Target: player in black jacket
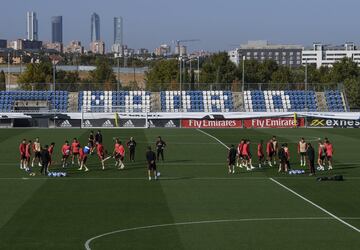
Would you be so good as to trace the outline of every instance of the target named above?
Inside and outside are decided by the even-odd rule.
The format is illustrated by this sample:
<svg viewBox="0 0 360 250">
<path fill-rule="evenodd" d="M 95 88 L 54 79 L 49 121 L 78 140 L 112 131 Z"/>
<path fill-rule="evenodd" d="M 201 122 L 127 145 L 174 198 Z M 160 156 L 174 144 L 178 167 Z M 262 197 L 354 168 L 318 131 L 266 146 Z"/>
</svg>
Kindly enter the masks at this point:
<svg viewBox="0 0 360 250">
<path fill-rule="evenodd" d="M 128 142 L 127 141 L 127 146 L 129 150 L 130 154 L 130 161 L 134 162 L 135 160 L 135 149 L 137 144 L 136 143 L 136 142 L 132 136 Z"/>
<path fill-rule="evenodd" d="M 159 135 L 157 142 L 156 140 L 157 156 L 157 160 L 159 161 L 160 159 L 160 155 L 163 162 L 164 160 L 164 150 L 166 146 L 166 144 Z"/>
<path fill-rule="evenodd" d="M 156 161 L 156 157 L 155 152 L 154 153 L 149 145 L 148 150 L 146 153 L 146 159 L 148 166 L 148 177 L 150 181 L 152 179 L 151 174 L 152 171 L 155 179 L 156 181 L 157 177 Z"/>
<path fill-rule="evenodd" d="M 233 173 L 233 174 L 235 173 L 235 169 L 236 161 L 237 151 L 234 146 L 235 145 L 231 145 L 231 146 L 228 153 L 228 166 L 229 174 Z"/>
</svg>

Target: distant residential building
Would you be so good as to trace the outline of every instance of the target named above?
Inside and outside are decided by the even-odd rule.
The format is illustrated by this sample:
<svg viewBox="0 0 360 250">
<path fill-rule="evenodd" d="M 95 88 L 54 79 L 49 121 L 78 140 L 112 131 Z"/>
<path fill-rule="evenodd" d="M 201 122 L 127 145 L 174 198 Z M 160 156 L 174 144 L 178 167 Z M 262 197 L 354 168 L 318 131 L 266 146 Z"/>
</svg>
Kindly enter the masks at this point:
<svg viewBox="0 0 360 250">
<path fill-rule="evenodd" d="M 239 65 L 243 59 L 248 60 L 254 60 L 262 62 L 266 60 L 271 60 L 275 61 L 279 65 L 287 66 L 292 67 L 298 67 L 302 65 L 302 51 L 303 47 L 299 45 L 287 45 L 269 44 L 268 41 L 264 41 L 250 41 L 246 44 L 240 46 L 240 48 L 228 52 L 231 61 L 237 65 Z"/>
<path fill-rule="evenodd" d="M 4 49 L 7 48 L 7 40 L 1 39 L 0 40 L 0 49 Z"/>
<path fill-rule="evenodd" d="M 105 54 L 105 43 L 102 41 L 96 41 L 91 43 L 90 44 L 90 51 L 95 54 L 103 54 L 101 55 Z"/>
<path fill-rule="evenodd" d="M 183 56 L 187 55 L 187 47 L 183 45 L 178 45 L 180 46 L 176 46 L 175 49 L 175 55 L 178 55 Z"/>
<path fill-rule="evenodd" d="M 45 43 L 43 44 L 43 48 L 48 50 L 52 50 L 62 53 L 63 51 L 63 44 L 61 43 L 58 42 L 54 43 Z"/>
<path fill-rule="evenodd" d="M 8 47 L 13 49 L 16 50 L 41 50 L 42 48 L 42 41 L 36 41 L 28 40 L 18 39 L 10 42 Z"/>
<path fill-rule="evenodd" d="M 136 54 L 139 55 L 148 55 L 149 54 L 149 50 L 145 48 L 142 48 L 138 49 Z"/>
<path fill-rule="evenodd" d="M 74 41 L 76 40 L 72 41 L 71 41 L 68 46 L 65 47 L 64 52 L 67 53 L 74 53 L 83 54 L 84 52 L 84 47 L 82 46 L 80 41 Z"/>
<path fill-rule="evenodd" d="M 171 46 L 170 46 L 166 44 L 161 44 L 159 48 L 156 48 L 154 52 L 156 56 L 167 56 L 171 54 Z"/>
<path fill-rule="evenodd" d="M 37 41 L 38 39 L 38 23 L 37 16 L 35 12 L 27 12 L 27 40 L 33 41 Z"/>
<path fill-rule="evenodd" d="M 343 45 L 338 46 L 324 45 L 320 43 L 314 43 L 312 48 L 307 48 L 303 50 L 302 55 L 302 61 L 303 65 L 308 64 L 314 64 L 318 69 L 322 66 L 332 67 L 334 63 L 335 63 L 346 57 L 351 59 L 359 65 L 360 65 L 360 51 L 357 47 L 353 42 L 348 42 Z"/>
<path fill-rule="evenodd" d="M 52 32 L 52 43 L 63 43 L 63 29 L 62 20 L 62 16 L 54 16 L 51 18 Z"/>
<path fill-rule="evenodd" d="M 100 18 L 98 14 L 94 13 L 92 13 L 91 18 L 91 42 L 101 41 L 100 40 Z"/>
<path fill-rule="evenodd" d="M 122 56 L 124 54 L 123 50 L 124 52 L 123 46 L 120 44 L 113 44 L 111 48 L 111 51 L 114 53 L 119 54 L 117 55 Z"/>
</svg>

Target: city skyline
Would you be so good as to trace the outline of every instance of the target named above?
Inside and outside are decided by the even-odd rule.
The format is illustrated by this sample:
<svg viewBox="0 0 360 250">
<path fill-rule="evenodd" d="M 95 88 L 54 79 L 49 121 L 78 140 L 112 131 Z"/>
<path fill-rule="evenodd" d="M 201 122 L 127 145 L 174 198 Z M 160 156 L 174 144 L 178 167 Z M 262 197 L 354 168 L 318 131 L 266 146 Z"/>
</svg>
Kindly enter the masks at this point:
<svg viewBox="0 0 360 250">
<path fill-rule="evenodd" d="M 4 12 L 0 18 L 0 38 L 11 40 L 27 37 L 24 27 L 25 18 L 18 18 L 28 11 L 32 10 L 36 12 L 39 23 L 39 40 L 46 41 L 51 41 L 51 16 L 63 15 L 63 41 L 65 45 L 72 40 L 80 40 L 86 45 L 90 44 L 89 25 L 89 18 L 92 12 L 98 13 L 101 19 L 101 39 L 110 47 L 113 42 L 113 17 L 122 16 L 126 24 L 124 35 L 124 43 L 134 48 L 148 48 L 152 50 L 165 42 L 171 45 L 171 41 L 179 39 L 200 39 L 200 42 L 190 44 L 189 49 L 202 49 L 213 51 L 230 49 L 249 40 L 267 40 L 277 43 L 297 44 L 310 45 L 317 41 L 335 44 L 339 44 L 345 41 L 353 41 L 358 44 L 360 40 L 360 34 L 357 30 L 356 10 L 360 3 L 354 0 L 336 1 L 329 2 L 324 0 L 302 1 L 296 0 L 292 1 L 278 0 L 270 1 L 258 0 L 238 2 L 234 0 L 220 1 L 216 0 L 206 4 L 186 0 L 182 1 L 182 8 L 176 8 L 175 1 L 158 0 L 150 3 L 144 0 L 124 1 L 107 0 L 106 4 L 98 5 L 95 0 L 73 2 L 68 0 L 63 0 L 61 5 L 54 6 L 50 3 L 39 0 L 19 4 L 15 2 L 7 2 L 3 3 L 4 8 L 17 11 Z M 341 18 L 327 18 L 331 16 L 336 16 L 345 11 Z"/>
</svg>

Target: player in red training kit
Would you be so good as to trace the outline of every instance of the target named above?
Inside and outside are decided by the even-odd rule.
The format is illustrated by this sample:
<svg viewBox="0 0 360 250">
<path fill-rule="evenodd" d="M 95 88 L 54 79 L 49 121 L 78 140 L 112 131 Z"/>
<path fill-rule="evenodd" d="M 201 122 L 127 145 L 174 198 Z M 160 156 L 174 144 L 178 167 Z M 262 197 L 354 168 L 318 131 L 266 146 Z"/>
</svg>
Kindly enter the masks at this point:
<svg viewBox="0 0 360 250">
<path fill-rule="evenodd" d="M 105 170 L 105 166 L 104 162 L 105 158 L 105 149 L 103 145 L 101 144 L 103 143 L 96 142 L 97 154 L 102 165 L 102 170 Z"/>
<path fill-rule="evenodd" d="M 85 172 L 89 171 L 89 170 L 86 165 L 87 157 L 88 155 L 84 152 L 83 148 L 80 147 L 79 150 L 80 167 L 81 168 L 77 169 L 81 171 L 84 167 L 85 171 Z"/>
<path fill-rule="evenodd" d="M 332 143 L 327 139 L 329 138 L 325 138 L 325 141 L 324 146 L 325 144 L 326 157 L 328 164 L 328 170 L 334 169 L 333 168 L 332 162 L 333 154 L 334 151 Z"/>
<path fill-rule="evenodd" d="M 76 139 L 78 138 L 74 138 L 72 144 L 71 144 L 72 160 L 72 165 L 74 165 L 75 158 L 76 156 L 78 164 L 80 167 L 80 163 L 79 154 L 80 144 L 78 140 Z"/>
<path fill-rule="evenodd" d="M 69 157 L 71 152 L 71 148 L 68 141 L 65 141 L 65 144 L 63 145 L 61 150 L 62 154 L 62 166 L 64 169 L 67 165 L 67 161 Z"/>
<path fill-rule="evenodd" d="M 261 140 L 257 147 L 257 153 L 259 164 L 259 168 L 262 168 L 262 164 L 264 161 L 263 143 L 263 140 Z"/>
<path fill-rule="evenodd" d="M 266 148 L 267 158 L 267 162 L 270 167 L 272 167 L 272 159 L 273 161 L 275 151 L 274 150 L 273 140 L 271 138 L 267 143 Z"/>
<path fill-rule="evenodd" d="M 252 165 L 252 160 L 250 150 L 250 140 L 246 140 L 248 139 L 244 140 L 244 144 L 242 148 L 242 153 L 245 163 L 245 165 L 248 171 L 254 169 L 254 167 Z"/>
<path fill-rule="evenodd" d="M 26 161 L 25 168 L 27 170 L 31 170 L 29 169 L 31 157 L 32 144 L 32 142 L 30 139 L 26 145 L 25 152 Z"/>
<path fill-rule="evenodd" d="M 122 145 L 120 140 L 118 139 L 116 139 L 116 142 L 114 148 L 114 157 L 116 161 L 115 166 L 116 167 L 118 167 L 118 169 L 124 169 L 125 167 L 123 163 L 124 158 L 125 154 L 125 150 L 123 145 Z"/>
<path fill-rule="evenodd" d="M 20 160 L 20 169 L 25 169 L 26 167 L 26 139 L 23 139 L 19 146 Z"/>
<path fill-rule="evenodd" d="M 54 150 L 55 144 L 56 143 L 52 142 L 49 147 L 48 150 L 50 157 L 49 166 L 48 164 L 48 169 L 50 168 L 53 162 L 52 161 L 52 157 Z"/>
<path fill-rule="evenodd" d="M 244 139 L 241 139 L 241 140 L 237 148 L 237 167 L 238 167 L 242 168 L 244 165 L 244 161 L 242 153 L 242 149 L 244 144 Z"/>
</svg>

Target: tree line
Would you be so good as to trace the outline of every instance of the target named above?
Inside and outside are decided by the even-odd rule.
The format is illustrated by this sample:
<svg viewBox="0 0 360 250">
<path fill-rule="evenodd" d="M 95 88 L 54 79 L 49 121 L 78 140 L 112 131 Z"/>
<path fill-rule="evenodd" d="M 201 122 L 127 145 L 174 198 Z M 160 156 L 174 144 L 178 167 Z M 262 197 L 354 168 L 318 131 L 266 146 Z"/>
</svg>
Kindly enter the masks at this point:
<svg viewBox="0 0 360 250">
<path fill-rule="evenodd" d="M 267 60 L 261 62 L 254 60 L 246 60 L 238 66 L 232 63 L 226 52 L 220 52 L 201 60 L 200 65 L 200 77 L 197 81 L 199 85 L 194 81 L 194 72 L 189 70 L 189 65 L 182 75 L 184 89 L 198 89 L 202 87 L 209 90 L 208 88 L 238 90 L 241 85 L 244 67 L 244 80 L 245 84 L 265 83 L 268 86 L 273 86 L 273 89 L 288 89 L 290 84 L 293 89 L 304 89 L 305 75 L 307 70 L 307 82 L 312 90 L 322 91 L 328 88 L 335 89 L 343 86 L 347 96 L 349 104 L 352 108 L 360 108 L 360 69 L 357 64 L 349 58 L 344 58 L 340 61 L 335 63 L 332 67 L 322 67 L 318 68 L 314 65 L 309 65 L 296 68 L 292 68 L 288 66 L 278 65 L 275 61 Z M 154 91 L 158 91 L 172 89 L 179 89 L 180 72 L 179 69 L 179 61 L 175 59 L 156 61 L 150 65 L 149 70 L 146 74 L 147 89 Z"/>
</svg>

